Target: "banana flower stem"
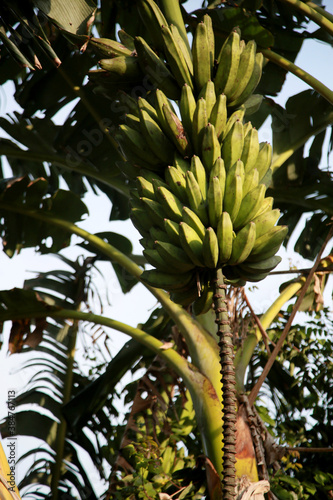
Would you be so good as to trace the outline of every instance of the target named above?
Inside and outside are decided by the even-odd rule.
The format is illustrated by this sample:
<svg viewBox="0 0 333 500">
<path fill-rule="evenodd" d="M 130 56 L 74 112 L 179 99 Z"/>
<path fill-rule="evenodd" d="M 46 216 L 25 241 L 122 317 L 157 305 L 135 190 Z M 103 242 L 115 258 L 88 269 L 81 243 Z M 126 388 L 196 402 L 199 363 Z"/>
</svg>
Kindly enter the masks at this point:
<svg viewBox="0 0 333 500">
<path fill-rule="evenodd" d="M 236 480 L 236 472 L 235 468 L 236 458 L 236 408 L 235 373 L 233 359 L 233 346 L 232 335 L 228 313 L 226 297 L 226 287 L 221 269 L 217 269 L 214 280 L 214 303 L 216 318 L 216 322 L 218 326 L 218 331 L 221 362 L 221 368 L 223 403 L 223 469 L 223 474 L 222 491 L 224 500 L 236 500 L 235 486 Z"/>
</svg>

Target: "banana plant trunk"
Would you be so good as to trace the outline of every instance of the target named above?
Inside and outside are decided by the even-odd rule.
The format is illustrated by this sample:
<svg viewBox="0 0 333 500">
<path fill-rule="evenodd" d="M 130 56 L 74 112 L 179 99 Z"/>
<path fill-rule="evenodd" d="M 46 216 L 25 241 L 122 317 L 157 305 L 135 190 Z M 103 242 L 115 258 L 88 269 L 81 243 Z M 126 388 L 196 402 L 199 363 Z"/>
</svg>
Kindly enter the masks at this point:
<svg viewBox="0 0 333 500">
<path fill-rule="evenodd" d="M 214 279 L 214 304 L 216 317 L 216 321 L 218 328 L 219 344 L 221 360 L 221 376 L 223 400 L 223 435 L 222 439 L 223 443 L 223 470 L 222 491 L 224 500 L 234 500 L 236 497 L 236 471 L 235 467 L 236 459 L 236 406 L 237 402 L 236 397 L 235 382 L 235 373 L 233 359 L 233 342 L 228 313 L 226 295 L 226 286 L 224 282 L 224 278 L 221 267 L 216 272 Z"/>
</svg>

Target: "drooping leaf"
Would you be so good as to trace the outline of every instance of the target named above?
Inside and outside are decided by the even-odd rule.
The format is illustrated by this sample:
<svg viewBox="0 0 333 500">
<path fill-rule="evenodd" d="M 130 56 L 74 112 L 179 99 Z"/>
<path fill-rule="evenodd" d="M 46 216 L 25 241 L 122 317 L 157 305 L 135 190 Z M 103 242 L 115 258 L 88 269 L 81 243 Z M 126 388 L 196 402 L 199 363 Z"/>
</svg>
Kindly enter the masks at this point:
<svg viewBox="0 0 333 500">
<path fill-rule="evenodd" d="M 67 1 L 63 0 L 52 0 L 48 1 L 42 0 L 33 0 L 34 5 L 46 15 L 58 26 L 68 32 L 79 35 L 85 35 L 90 33 L 92 23 L 94 19 L 94 13 L 96 9 L 96 4 L 91 0 L 74 0 L 70 3 L 70 9 Z"/>
<path fill-rule="evenodd" d="M 37 247 L 41 253 L 55 252 L 68 245 L 70 240 L 70 235 L 62 229 L 46 222 L 29 216 L 29 210 L 33 213 L 41 213 L 51 221 L 52 218 L 61 219 L 68 222 L 77 222 L 88 210 L 80 198 L 67 191 L 59 190 L 51 197 L 44 197 L 45 185 L 43 181 L 37 180 L 30 183 L 27 176 L 7 183 L 2 183 L 0 195 L 0 209 L 1 219 L 0 230 L 3 241 L 3 247 L 8 256 L 13 256 L 15 250 L 24 247 Z M 38 194 L 40 197 L 38 210 L 35 208 L 38 203 Z M 31 210 L 31 202 L 36 206 Z"/>
</svg>

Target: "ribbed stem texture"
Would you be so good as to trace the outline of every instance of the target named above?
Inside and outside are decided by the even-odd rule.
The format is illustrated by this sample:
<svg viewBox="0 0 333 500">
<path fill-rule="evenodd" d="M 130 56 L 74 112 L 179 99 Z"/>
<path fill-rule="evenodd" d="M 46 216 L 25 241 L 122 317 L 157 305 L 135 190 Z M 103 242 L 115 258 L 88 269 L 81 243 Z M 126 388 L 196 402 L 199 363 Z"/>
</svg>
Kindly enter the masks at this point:
<svg viewBox="0 0 333 500">
<path fill-rule="evenodd" d="M 214 281 L 214 303 L 216 318 L 216 322 L 218 326 L 219 343 L 221 360 L 221 378 L 223 390 L 223 421 L 223 477 L 222 488 L 224 500 L 236 500 L 236 495 L 235 487 L 236 485 L 235 457 L 236 453 L 236 407 L 235 374 L 233 359 L 233 344 L 232 335 L 228 313 L 226 297 L 226 284 L 225 286 L 222 270 L 218 268 Z"/>
</svg>

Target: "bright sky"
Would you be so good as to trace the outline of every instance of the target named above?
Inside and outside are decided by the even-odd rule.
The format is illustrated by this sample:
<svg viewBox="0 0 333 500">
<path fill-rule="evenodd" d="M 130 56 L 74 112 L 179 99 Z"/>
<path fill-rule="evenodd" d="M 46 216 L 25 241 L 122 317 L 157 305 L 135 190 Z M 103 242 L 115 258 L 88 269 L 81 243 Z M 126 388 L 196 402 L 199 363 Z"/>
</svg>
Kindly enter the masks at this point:
<svg viewBox="0 0 333 500">
<path fill-rule="evenodd" d="M 103 314 L 110 317 L 134 326 L 148 318 L 150 312 L 157 304 L 153 296 L 141 285 L 137 285 L 131 293 L 123 296 L 110 264 L 102 263 L 97 265 L 102 272 L 103 280 L 96 274 L 96 282 L 101 296 L 105 303 Z M 10 260 L 4 253 L 0 253 L 0 266 L 2 275 L 1 284 L 1 289 L 9 289 L 22 286 L 24 280 L 33 277 L 36 271 L 55 269 L 62 265 L 59 260 L 50 256 L 42 256 L 35 254 L 31 248 Z M 122 222 L 110 222 L 109 217 L 111 206 L 109 201 L 102 195 L 97 197 L 90 193 L 86 197 L 85 201 L 90 210 L 90 217 L 79 225 L 88 231 L 95 232 L 108 230 L 120 233 L 128 237 L 132 242 L 136 253 L 141 253 L 141 247 L 138 241 L 140 235 L 133 227 L 130 221 Z M 333 76 L 333 65 L 328 63 L 332 58 L 332 47 L 316 41 L 307 40 L 304 45 L 296 63 L 328 86 L 332 86 Z M 27 372 L 21 369 L 17 375 L 10 374 L 13 369 L 17 369 L 21 361 L 18 355 L 7 357 L 6 344 L 0 352 L 0 376 L 2 382 L 0 390 L 0 409 L 4 408 L 8 389 L 18 390 L 27 380 Z M 249 294 L 256 312 L 261 313 L 267 308 L 278 295 L 278 284 L 286 280 L 279 277 L 269 277 L 259 286 L 257 291 Z M 283 90 L 277 101 L 283 105 L 289 96 L 309 87 L 291 74 L 289 75 Z M 306 267 L 309 263 L 290 250 L 286 251 L 283 249 L 278 253 L 284 258 L 278 269 L 287 269 L 291 260 L 294 265 Z M 16 108 L 7 86 L 0 90 L 0 111 L 1 115 Z M 109 344 L 114 355 L 128 338 L 118 332 L 108 332 L 113 341 Z M 259 130 L 260 141 L 271 141 L 271 134 L 269 122 Z M 74 249 L 67 249 L 62 253 L 72 259 L 84 252 L 78 247 Z M 193 0 L 184 5 L 189 11 L 201 7 L 201 1 Z M 5 325 L 5 343 L 8 339 L 8 325 Z M 111 305 L 107 306 L 107 297 Z"/>
</svg>

